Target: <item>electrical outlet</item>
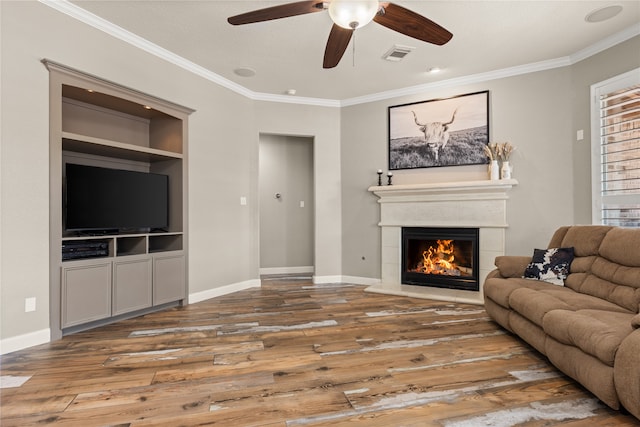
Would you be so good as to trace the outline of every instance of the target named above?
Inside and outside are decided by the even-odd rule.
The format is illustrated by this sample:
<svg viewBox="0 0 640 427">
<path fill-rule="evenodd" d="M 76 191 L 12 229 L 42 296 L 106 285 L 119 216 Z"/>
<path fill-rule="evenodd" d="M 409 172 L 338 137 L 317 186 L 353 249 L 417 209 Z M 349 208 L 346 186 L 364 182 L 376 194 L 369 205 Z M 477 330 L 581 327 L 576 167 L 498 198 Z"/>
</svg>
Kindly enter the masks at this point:
<svg viewBox="0 0 640 427">
<path fill-rule="evenodd" d="M 243 205 L 247 205 L 247 198 L 243 196 L 241 197 L 240 198 L 240 205 L 245 206 Z"/>
<path fill-rule="evenodd" d="M 25 312 L 31 312 L 36 311 L 36 298 L 34 297 L 27 297 L 29 298 L 25 298 Z"/>
<path fill-rule="evenodd" d="M 300 201 L 299 206 L 301 207 L 299 208 L 303 208 L 305 207 L 305 203 L 304 201 Z"/>
<path fill-rule="evenodd" d="M 584 138 L 584 130 L 581 129 L 576 132 L 576 140 L 578 141 L 582 141 Z"/>
</svg>

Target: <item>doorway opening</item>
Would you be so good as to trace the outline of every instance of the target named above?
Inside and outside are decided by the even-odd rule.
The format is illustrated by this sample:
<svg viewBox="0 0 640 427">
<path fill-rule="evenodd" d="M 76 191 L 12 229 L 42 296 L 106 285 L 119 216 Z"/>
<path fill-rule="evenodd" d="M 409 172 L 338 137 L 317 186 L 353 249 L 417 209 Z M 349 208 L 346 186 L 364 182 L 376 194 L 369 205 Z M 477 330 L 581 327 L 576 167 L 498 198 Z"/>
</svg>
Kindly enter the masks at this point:
<svg viewBox="0 0 640 427">
<path fill-rule="evenodd" d="M 260 134 L 259 145 L 259 168 L 260 266 L 260 275 L 298 275 L 309 277 L 314 273 L 315 244 L 314 157 L 314 141 L 312 137 L 305 137 L 269 134 Z"/>
</svg>

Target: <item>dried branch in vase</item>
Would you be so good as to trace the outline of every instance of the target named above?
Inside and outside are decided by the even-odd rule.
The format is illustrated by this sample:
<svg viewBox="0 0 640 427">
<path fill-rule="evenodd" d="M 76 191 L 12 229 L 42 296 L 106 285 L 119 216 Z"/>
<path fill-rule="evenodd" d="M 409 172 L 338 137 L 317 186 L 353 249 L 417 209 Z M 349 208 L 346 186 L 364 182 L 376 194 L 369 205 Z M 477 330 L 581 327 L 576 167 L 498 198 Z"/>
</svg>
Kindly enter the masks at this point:
<svg viewBox="0 0 640 427">
<path fill-rule="evenodd" d="M 499 144 L 495 143 L 488 143 L 487 145 L 483 146 L 484 153 L 486 154 L 490 161 L 490 162 L 494 160 L 498 160 L 498 148 Z"/>
<path fill-rule="evenodd" d="M 506 143 L 498 143 L 497 146 L 497 158 L 502 161 L 508 161 L 510 156 L 515 149 L 515 147 L 510 143 L 508 142 L 504 142 Z"/>
</svg>

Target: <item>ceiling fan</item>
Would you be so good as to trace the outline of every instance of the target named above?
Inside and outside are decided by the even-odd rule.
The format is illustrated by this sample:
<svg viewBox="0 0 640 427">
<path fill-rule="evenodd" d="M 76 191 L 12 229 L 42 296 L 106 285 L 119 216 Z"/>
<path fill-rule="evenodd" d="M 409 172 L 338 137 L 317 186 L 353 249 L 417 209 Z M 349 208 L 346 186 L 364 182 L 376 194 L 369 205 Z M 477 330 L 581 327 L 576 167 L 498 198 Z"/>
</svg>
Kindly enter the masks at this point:
<svg viewBox="0 0 640 427">
<path fill-rule="evenodd" d="M 333 68 L 339 63 L 348 45 L 355 30 L 364 26 L 372 20 L 377 23 L 395 31 L 426 42 L 438 45 L 445 45 L 452 37 L 452 33 L 429 19 L 398 5 L 388 2 L 380 2 L 376 0 L 330 0 L 326 1 L 308 0 L 284 4 L 252 11 L 227 18 L 230 24 L 239 25 L 278 19 L 328 10 L 334 24 L 331 29 L 325 50 L 323 68 Z"/>
</svg>

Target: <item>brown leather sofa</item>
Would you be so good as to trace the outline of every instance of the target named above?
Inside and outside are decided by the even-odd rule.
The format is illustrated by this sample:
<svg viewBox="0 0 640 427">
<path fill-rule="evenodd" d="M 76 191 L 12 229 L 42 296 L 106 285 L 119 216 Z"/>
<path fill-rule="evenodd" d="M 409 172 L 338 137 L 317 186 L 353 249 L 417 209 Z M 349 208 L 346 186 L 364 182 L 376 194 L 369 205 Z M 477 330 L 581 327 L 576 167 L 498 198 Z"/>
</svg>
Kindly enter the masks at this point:
<svg viewBox="0 0 640 427">
<path fill-rule="evenodd" d="M 569 226 L 559 228 L 552 237 L 548 248 L 573 248 L 574 257 L 563 285 L 522 277 L 531 260 L 531 256 L 499 256 L 495 261 L 497 269 L 488 274 L 484 284 L 485 309 L 496 322 L 521 338 L 547 357 L 557 368 L 577 381 L 613 409 L 623 407 L 640 420 L 640 229 L 599 226 Z"/>
</svg>

